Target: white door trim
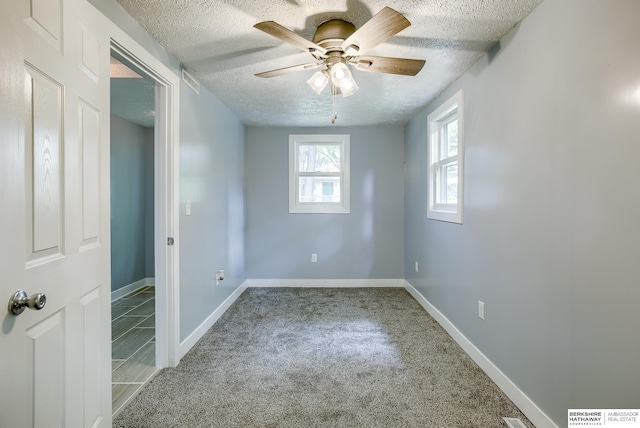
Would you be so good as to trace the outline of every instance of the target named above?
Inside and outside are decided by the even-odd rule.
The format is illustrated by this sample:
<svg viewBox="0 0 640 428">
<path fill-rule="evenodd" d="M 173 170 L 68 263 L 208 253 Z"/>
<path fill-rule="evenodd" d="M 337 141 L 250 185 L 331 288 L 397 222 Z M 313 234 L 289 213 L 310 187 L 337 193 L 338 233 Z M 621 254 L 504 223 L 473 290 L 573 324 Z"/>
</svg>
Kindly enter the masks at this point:
<svg viewBox="0 0 640 428">
<path fill-rule="evenodd" d="M 178 195 L 179 187 L 179 100 L 180 80 L 178 76 L 144 49 L 114 24 L 111 40 L 111 50 L 118 53 L 140 69 L 148 78 L 156 83 L 155 121 L 154 140 L 154 217 L 156 312 L 156 366 L 161 367 L 172 367 L 177 365 L 180 359 L 179 350 L 179 241 L 178 237 L 179 201 Z M 175 243 L 171 246 L 167 245 L 167 237 L 173 237 Z"/>
</svg>

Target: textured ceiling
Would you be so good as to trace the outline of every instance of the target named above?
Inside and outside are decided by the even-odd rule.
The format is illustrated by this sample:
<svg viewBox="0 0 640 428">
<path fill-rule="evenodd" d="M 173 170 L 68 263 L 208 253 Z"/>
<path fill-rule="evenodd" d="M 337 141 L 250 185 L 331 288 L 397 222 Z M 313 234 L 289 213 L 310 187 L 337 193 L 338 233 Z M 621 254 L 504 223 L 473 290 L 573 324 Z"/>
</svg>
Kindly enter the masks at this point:
<svg viewBox="0 0 640 428">
<path fill-rule="evenodd" d="M 324 126 L 330 124 L 332 108 L 328 89 L 319 96 L 307 86 L 306 82 L 316 70 L 310 70 L 266 79 L 255 77 L 254 73 L 311 62 L 312 56 L 252 27 L 258 22 L 273 20 L 310 41 L 317 26 L 328 19 L 337 18 L 351 22 L 359 28 L 386 5 L 405 15 L 412 25 L 367 53 L 371 55 L 426 59 L 426 65 L 416 77 L 362 72 L 351 68 L 361 91 L 348 98 L 337 97 L 338 120 L 335 125 L 350 126 L 377 124 L 405 124 L 423 107 L 461 75 L 486 52 L 511 28 L 531 12 L 543 0 L 426 0 L 418 1 L 384 0 L 351 0 L 331 1 L 309 0 L 125 0 L 117 0 L 145 29 L 247 125 Z"/>
<path fill-rule="evenodd" d="M 148 128 L 153 128 L 155 120 L 155 84 L 151 81 L 143 77 L 131 68 L 135 68 L 126 62 L 123 58 L 114 58 L 112 55 L 110 67 L 110 108 L 111 113 L 141 126 Z"/>
</svg>

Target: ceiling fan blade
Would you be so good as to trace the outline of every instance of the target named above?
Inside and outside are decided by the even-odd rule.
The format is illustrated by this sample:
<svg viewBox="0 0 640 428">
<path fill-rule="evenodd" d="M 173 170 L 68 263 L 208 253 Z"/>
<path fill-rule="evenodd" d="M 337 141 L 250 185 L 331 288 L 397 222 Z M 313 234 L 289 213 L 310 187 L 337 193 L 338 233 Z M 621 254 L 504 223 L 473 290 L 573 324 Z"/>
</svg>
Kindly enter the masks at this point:
<svg viewBox="0 0 640 428">
<path fill-rule="evenodd" d="M 425 60 L 421 60 L 401 58 L 370 56 L 361 56 L 356 58 L 353 62 L 356 68 L 361 71 L 414 76 L 419 73 L 425 64 Z"/>
<path fill-rule="evenodd" d="M 320 46 L 302 37 L 279 24 L 273 21 L 266 21 L 255 24 L 254 27 L 270 35 L 288 43 L 304 51 L 313 53 L 317 52 L 323 55 L 326 53 L 326 50 Z"/>
<path fill-rule="evenodd" d="M 362 54 L 372 49 L 378 45 L 411 25 L 411 24 L 403 15 L 388 7 L 385 7 L 351 35 L 343 42 L 342 47 L 343 51 L 352 53 L 355 49 L 349 49 L 350 45 L 357 47 L 357 54 Z"/>
<path fill-rule="evenodd" d="M 323 65 L 323 63 L 310 63 L 306 64 L 302 64 L 269 71 L 258 73 L 254 75 L 258 77 L 268 78 L 290 73 L 307 70 L 314 69 L 319 67 Z"/>
</svg>

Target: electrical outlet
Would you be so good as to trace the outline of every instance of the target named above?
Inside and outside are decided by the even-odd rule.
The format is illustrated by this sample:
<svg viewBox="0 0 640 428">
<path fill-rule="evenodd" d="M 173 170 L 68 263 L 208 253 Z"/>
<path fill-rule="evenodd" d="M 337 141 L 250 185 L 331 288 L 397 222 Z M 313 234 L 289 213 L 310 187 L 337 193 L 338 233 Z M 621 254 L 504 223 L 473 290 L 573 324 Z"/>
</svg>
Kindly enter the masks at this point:
<svg viewBox="0 0 640 428">
<path fill-rule="evenodd" d="M 484 302 L 479 300 L 478 303 L 478 315 L 483 321 L 485 318 L 485 306 Z"/>
<path fill-rule="evenodd" d="M 317 261 L 317 254 L 313 253 L 311 255 L 311 261 L 312 263 L 316 263 Z"/>
<path fill-rule="evenodd" d="M 220 283 L 223 279 L 224 281 L 224 270 L 218 270 L 216 274 L 216 286 L 220 285 Z"/>
<path fill-rule="evenodd" d="M 417 261 L 415 261 L 415 272 L 418 273 L 419 271 L 419 262 Z"/>
</svg>

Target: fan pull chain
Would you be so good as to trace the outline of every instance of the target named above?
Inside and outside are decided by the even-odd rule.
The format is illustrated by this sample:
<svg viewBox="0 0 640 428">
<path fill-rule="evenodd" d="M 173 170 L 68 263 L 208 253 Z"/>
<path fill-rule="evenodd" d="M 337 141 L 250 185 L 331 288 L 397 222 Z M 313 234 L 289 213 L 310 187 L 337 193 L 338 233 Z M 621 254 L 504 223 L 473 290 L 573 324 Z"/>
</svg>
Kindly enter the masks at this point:
<svg viewBox="0 0 640 428">
<path fill-rule="evenodd" d="M 333 113 L 331 123 L 334 125 L 337 119 L 336 102 L 336 95 L 337 91 L 335 86 L 331 83 L 332 97 L 332 101 Z"/>
</svg>

